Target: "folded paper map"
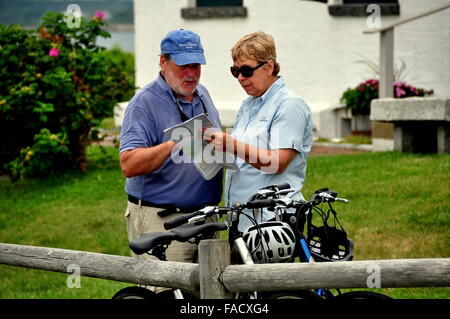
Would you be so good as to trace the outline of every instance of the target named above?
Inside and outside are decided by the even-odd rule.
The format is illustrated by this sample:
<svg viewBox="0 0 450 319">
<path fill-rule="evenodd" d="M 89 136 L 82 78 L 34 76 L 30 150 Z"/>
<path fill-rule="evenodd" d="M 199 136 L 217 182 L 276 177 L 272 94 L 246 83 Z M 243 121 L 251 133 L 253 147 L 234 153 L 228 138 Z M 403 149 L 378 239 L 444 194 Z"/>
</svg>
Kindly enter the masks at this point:
<svg viewBox="0 0 450 319">
<path fill-rule="evenodd" d="M 231 153 L 218 151 L 202 139 L 202 129 L 210 129 L 219 130 L 219 128 L 215 128 L 211 121 L 206 114 L 201 114 L 184 122 L 163 130 L 166 136 L 177 143 L 177 147 L 180 151 L 172 154 L 172 159 L 176 162 L 193 163 L 206 181 L 211 179 L 223 168 L 235 170 L 238 169 L 235 156 Z"/>
</svg>

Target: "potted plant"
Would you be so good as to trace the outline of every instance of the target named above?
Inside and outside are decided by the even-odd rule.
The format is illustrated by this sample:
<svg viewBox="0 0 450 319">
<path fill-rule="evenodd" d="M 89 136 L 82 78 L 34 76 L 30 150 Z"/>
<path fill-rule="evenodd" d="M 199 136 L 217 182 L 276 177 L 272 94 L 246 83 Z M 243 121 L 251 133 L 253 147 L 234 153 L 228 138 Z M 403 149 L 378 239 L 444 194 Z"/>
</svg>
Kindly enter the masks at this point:
<svg viewBox="0 0 450 319">
<path fill-rule="evenodd" d="M 346 111 L 350 110 L 353 116 L 364 115 L 370 115 L 370 104 L 373 99 L 378 99 L 379 80 L 373 78 L 360 83 L 354 88 L 348 88 L 343 94 L 340 101 L 344 106 Z M 433 90 L 427 90 L 420 88 L 416 88 L 408 84 L 404 81 L 396 81 L 393 86 L 395 98 L 402 98 L 416 96 L 428 96 L 433 94 Z"/>
</svg>

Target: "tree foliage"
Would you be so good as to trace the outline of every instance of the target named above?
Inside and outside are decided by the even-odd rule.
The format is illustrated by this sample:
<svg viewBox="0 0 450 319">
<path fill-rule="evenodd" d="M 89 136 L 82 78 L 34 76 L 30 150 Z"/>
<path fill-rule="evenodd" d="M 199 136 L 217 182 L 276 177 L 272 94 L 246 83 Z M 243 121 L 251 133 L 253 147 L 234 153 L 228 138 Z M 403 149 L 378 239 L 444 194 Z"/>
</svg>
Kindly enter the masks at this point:
<svg viewBox="0 0 450 319">
<path fill-rule="evenodd" d="M 60 13 L 49 12 L 43 17 L 41 25 L 35 30 L 25 30 L 16 25 L 0 26 L 0 169 L 8 173 L 14 178 L 41 176 L 55 170 L 62 170 L 72 167 L 86 168 L 86 150 L 88 145 L 99 137 L 95 129 L 105 117 L 113 116 L 113 108 L 118 102 L 128 100 L 134 92 L 134 78 L 124 61 L 128 59 L 119 49 L 111 52 L 95 44 L 97 37 L 110 37 L 109 33 L 103 29 L 102 13 L 90 19 L 81 18 L 79 26 L 74 27 L 68 23 L 65 16 Z"/>
</svg>

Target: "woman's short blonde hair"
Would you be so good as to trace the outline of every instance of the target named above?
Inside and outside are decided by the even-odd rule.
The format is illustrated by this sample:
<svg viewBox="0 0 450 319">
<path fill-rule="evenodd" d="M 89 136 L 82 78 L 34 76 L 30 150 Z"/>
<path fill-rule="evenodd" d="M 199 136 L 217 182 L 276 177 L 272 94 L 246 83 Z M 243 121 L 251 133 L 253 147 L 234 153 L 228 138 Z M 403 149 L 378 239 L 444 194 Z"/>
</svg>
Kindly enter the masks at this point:
<svg viewBox="0 0 450 319">
<path fill-rule="evenodd" d="M 231 51 L 233 61 L 248 59 L 255 60 L 259 62 L 266 62 L 273 59 L 274 65 L 274 70 L 272 75 L 277 76 L 280 70 L 279 65 L 276 60 L 276 51 L 275 44 L 274 40 L 272 36 L 260 31 L 261 32 L 256 32 L 246 35 L 236 42 Z"/>
</svg>

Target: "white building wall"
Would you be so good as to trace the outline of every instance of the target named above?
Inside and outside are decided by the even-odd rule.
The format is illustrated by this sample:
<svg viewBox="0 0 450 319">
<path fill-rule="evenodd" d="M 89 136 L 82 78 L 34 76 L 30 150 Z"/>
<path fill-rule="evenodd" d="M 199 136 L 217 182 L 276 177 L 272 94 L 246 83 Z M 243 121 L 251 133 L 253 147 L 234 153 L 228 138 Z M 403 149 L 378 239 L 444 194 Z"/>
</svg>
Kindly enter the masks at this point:
<svg viewBox="0 0 450 319">
<path fill-rule="evenodd" d="M 244 0 L 244 5 L 248 10 L 248 16 L 243 18 L 185 19 L 181 18 L 181 8 L 191 6 L 191 0 L 134 0 L 135 23 L 136 82 L 139 88 L 154 80 L 159 70 L 158 59 L 160 41 L 170 30 L 181 28 L 192 30 L 201 36 L 207 61 L 207 66 L 203 66 L 201 82 L 207 87 L 221 115 L 223 124 L 229 126 L 234 122 L 235 115 L 246 95 L 236 80 L 230 75 L 229 68 L 232 63 L 230 51 L 235 42 L 245 34 L 260 30 L 270 34 L 274 37 L 277 48 L 278 60 L 281 66 L 280 74 L 285 78 L 287 85 L 307 101 L 315 114 L 320 111 L 338 105 L 340 97 L 345 89 L 355 86 L 370 76 L 370 71 L 364 64 L 356 63 L 363 56 L 378 63 L 379 51 L 379 35 L 366 35 L 362 33 L 367 27 L 367 17 L 334 17 L 328 14 L 327 5 L 319 2 L 295 0 Z M 450 96 L 450 9 L 395 28 L 395 56 L 397 61 L 400 56 L 407 64 L 406 80 L 416 86 L 434 90 L 436 96 Z M 407 17 L 449 2 L 449 0 L 399 0 L 401 17 L 393 16 L 382 17 L 380 25 L 385 25 L 403 17 Z M 317 127 L 319 121 L 315 121 Z"/>
</svg>

